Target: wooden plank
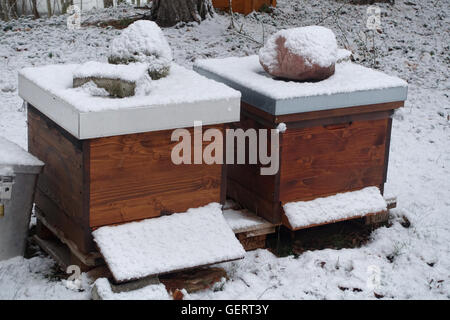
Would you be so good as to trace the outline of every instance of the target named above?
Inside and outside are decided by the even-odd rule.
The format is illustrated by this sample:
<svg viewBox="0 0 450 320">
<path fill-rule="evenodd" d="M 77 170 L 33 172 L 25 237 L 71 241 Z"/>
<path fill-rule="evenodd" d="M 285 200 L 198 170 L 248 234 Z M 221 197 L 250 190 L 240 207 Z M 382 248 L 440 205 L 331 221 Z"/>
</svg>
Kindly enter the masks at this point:
<svg viewBox="0 0 450 320">
<path fill-rule="evenodd" d="M 63 244 L 67 246 L 72 254 L 78 258 L 81 262 L 87 266 L 96 266 L 104 264 L 104 263 L 99 252 L 95 251 L 84 252 L 80 250 L 80 248 L 76 241 L 76 237 L 71 234 L 59 229 L 48 220 L 48 216 L 37 207 L 35 209 L 35 213 L 38 220 L 41 223 L 52 232 L 57 239 Z M 75 224 L 73 227 L 76 228 Z"/>
<path fill-rule="evenodd" d="M 82 225 L 87 223 L 88 219 L 87 214 L 83 209 L 83 151 L 82 144 L 74 138 L 67 132 L 34 108 L 29 105 L 28 112 L 28 144 L 29 152 L 45 162 L 45 166 L 38 179 L 37 188 L 50 199 L 62 211 L 73 220 Z M 39 199 L 35 202 L 39 205 Z"/>
<path fill-rule="evenodd" d="M 266 234 L 262 234 L 264 235 L 259 235 L 252 237 L 248 237 L 237 235 L 240 242 L 246 251 L 249 251 L 258 249 L 262 249 L 266 248 L 266 238 L 267 238 Z"/>
<path fill-rule="evenodd" d="M 35 235 L 31 238 L 40 248 L 56 261 L 61 270 L 65 271 L 70 264 L 71 266 L 71 254 L 69 248 L 60 242 L 53 240 L 49 240 L 41 239 L 39 236 Z"/>
<path fill-rule="evenodd" d="M 392 116 L 393 112 L 391 109 L 387 111 L 382 111 L 366 113 L 361 114 L 347 115 L 317 119 L 307 120 L 302 121 L 290 122 L 287 124 L 288 130 L 303 128 L 322 126 L 339 126 L 346 123 L 351 123 L 367 121 L 372 121 L 377 120 L 386 119 Z"/>
<path fill-rule="evenodd" d="M 329 118 L 368 113 L 393 110 L 404 106 L 404 101 L 396 101 L 385 103 L 375 104 L 359 106 L 343 108 L 324 110 L 282 115 L 272 115 L 256 107 L 244 102 L 241 103 L 241 113 L 250 114 L 254 114 L 253 118 L 263 119 L 271 123 L 277 124 L 282 122 L 286 123 L 320 119 Z"/>
<path fill-rule="evenodd" d="M 274 224 L 277 224 L 281 222 L 281 216 L 280 212 L 281 208 L 279 201 L 271 201 L 265 198 L 263 198 L 245 186 L 244 186 L 237 182 L 232 179 L 228 178 L 227 183 L 227 195 L 241 205 L 246 208 L 254 212 L 259 216 Z"/>
<path fill-rule="evenodd" d="M 278 210 L 279 204 L 278 198 L 279 190 L 279 171 L 274 175 L 261 175 L 260 170 L 262 166 L 261 163 L 253 164 L 248 164 L 249 147 L 247 143 L 245 148 L 246 158 L 246 164 L 229 164 L 227 170 L 228 183 L 227 188 L 230 191 L 226 192 L 228 196 L 265 219 L 272 223 L 278 223 L 282 220 Z M 244 131 L 250 128 L 257 129 L 272 129 L 242 114 L 241 123 L 237 123 L 230 127 L 236 129 L 243 129 Z M 271 144 L 269 137 L 268 146 Z"/>
<path fill-rule="evenodd" d="M 83 150 L 83 142 L 78 140 L 28 103 L 28 144 L 30 153 L 43 160 L 46 164 L 43 171 L 39 177 L 36 190 L 35 201 L 37 208 L 41 210 L 43 215 L 50 226 L 59 230 L 72 240 L 74 244 L 80 252 L 89 253 L 95 249 L 90 232 L 88 216 L 89 212 L 84 201 L 86 195 L 84 185 L 85 176 L 84 171 L 85 164 Z"/>
<path fill-rule="evenodd" d="M 184 212 L 188 209 L 205 205 L 211 202 L 221 202 L 222 173 L 223 165 L 219 164 L 188 164 L 174 165 L 171 160 L 171 149 L 179 142 L 171 142 L 171 130 L 160 131 L 93 139 L 90 143 L 90 226 L 94 227 L 154 217 L 177 212 Z M 202 129 L 215 128 L 223 130 L 223 125 L 217 126 L 206 126 Z M 193 129 L 189 128 L 192 135 Z"/>
<path fill-rule="evenodd" d="M 368 214 L 363 216 L 361 215 L 357 215 L 350 217 L 339 219 L 329 221 L 316 224 L 311 224 L 311 225 L 294 228 L 289 222 L 289 221 L 284 213 L 282 216 L 282 224 L 292 231 L 295 231 L 310 228 L 316 227 L 328 224 L 338 223 L 339 222 L 351 220 L 358 219 L 362 218 L 369 219 L 372 217 L 376 219 L 379 217 L 385 217 L 388 212 L 386 211 L 380 211 L 382 212 L 370 213 Z"/>
<path fill-rule="evenodd" d="M 385 200 L 387 204 L 388 209 L 392 209 L 397 207 L 397 197 L 385 197 Z"/>
<path fill-rule="evenodd" d="M 392 117 L 390 117 L 389 116 L 388 121 L 386 128 L 386 133 L 385 152 L 384 171 L 384 177 L 383 182 L 386 182 L 387 180 L 388 166 L 389 159 L 390 143 L 391 139 L 392 123 Z M 382 194 L 384 190 L 384 186 L 383 189 Z"/>
<path fill-rule="evenodd" d="M 280 201 L 284 202 L 301 201 L 305 201 L 314 199 L 318 197 L 323 197 L 342 192 L 353 191 L 370 186 L 379 186 L 382 182 L 383 166 L 360 169 L 352 169 L 350 168 L 343 172 L 338 172 L 325 175 L 320 175 L 313 177 L 304 179 L 300 177 L 296 178 L 288 177 L 282 180 L 280 187 L 281 191 L 280 196 Z"/>
<path fill-rule="evenodd" d="M 236 233 L 239 239 L 244 238 L 249 238 L 256 237 L 261 235 L 265 235 L 275 233 L 275 226 L 277 225 L 271 224 L 268 226 L 261 226 L 256 229 L 255 229 L 248 231 L 243 231 Z"/>
<path fill-rule="evenodd" d="M 90 227 L 86 226 L 83 226 L 75 221 L 64 213 L 61 209 L 56 206 L 54 202 L 50 199 L 39 189 L 37 189 L 35 195 L 36 208 L 40 209 L 43 215 L 51 226 L 60 230 L 65 234 L 67 238 L 71 239 L 80 251 L 87 253 L 95 250 L 95 245 L 92 239 Z"/>
</svg>

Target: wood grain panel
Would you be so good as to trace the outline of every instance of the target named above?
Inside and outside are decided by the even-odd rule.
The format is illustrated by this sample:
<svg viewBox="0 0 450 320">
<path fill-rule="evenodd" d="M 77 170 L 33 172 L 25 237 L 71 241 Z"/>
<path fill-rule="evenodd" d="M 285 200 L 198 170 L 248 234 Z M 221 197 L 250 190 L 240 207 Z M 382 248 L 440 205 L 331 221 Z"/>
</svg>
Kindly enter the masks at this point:
<svg viewBox="0 0 450 320">
<path fill-rule="evenodd" d="M 233 0 L 232 4 L 233 12 L 237 12 L 245 14 L 249 14 L 253 11 L 258 11 L 264 3 L 265 5 L 276 7 L 276 0 Z M 229 10 L 229 0 L 212 0 L 213 6 L 218 9 L 225 10 Z"/>
<path fill-rule="evenodd" d="M 235 164 L 231 164 L 227 165 L 227 196 L 243 205 L 254 212 L 258 215 L 273 223 L 277 223 L 281 221 L 278 208 L 279 204 L 278 195 L 279 197 L 279 172 L 274 175 L 261 175 L 260 171 L 263 166 L 259 163 L 255 164 L 248 164 L 249 147 L 247 142 L 245 150 L 246 158 L 246 164 L 236 164 L 236 152 L 235 155 Z M 271 129 L 274 127 L 263 124 L 241 113 L 241 121 L 229 127 L 233 129 L 239 128 L 245 130 L 250 128 L 255 129 Z M 270 134 L 268 144 L 269 149 L 268 153 L 271 154 L 270 145 Z"/>
<path fill-rule="evenodd" d="M 222 175 L 223 165 L 189 164 L 174 165 L 171 160 L 171 150 L 178 142 L 171 142 L 172 130 L 160 131 L 102 138 L 91 140 L 90 159 L 90 225 L 94 227 L 154 217 L 175 212 L 183 212 L 190 208 L 221 201 Z M 206 125 L 203 130 L 214 127 Z M 223 126 L 216 127 L 223 131 Z"/>
<path fill-rule="evenodd" d="M 29 152 L 42 160 L 45 164 L 43 171 L 38 179 L 37 188 L 51 200 L 57 207 L 74 221 L 80 224 L 86 223 L 88 220 L 87 214 L 83 210 L 83 144 L 69 137 L 70 135 L 30 105 L 28 111 L 28 140 Z M 39 205 L 39 201 L 35 202 Z"/>
<path fill-rule="evenodd" d="M 245 185 L 243 185 L 238 182 L 234 180 L 229 178 L 227 181 L 227 195 L 232 199 L 233 199 L 241 205 L 246 208 L 253 212 L 259 216 L 274 224 L 277 224 L 281 222 L 281 209 L 280 202 L 277 200 L 268 199 L 262 197 L 253 191 Z M 239 182 L 245 183 L 245 181 L 241 181 Z M 276 194 L 276 199 L 278 196 Z"/>
<path fill-rule="evenodd" d="M 319 126 L 308 128 L 288 130 L 283 138 L 283 146 L 280 185 L 280 200 L 284 202 L 306 200 L 310 200 L 316 197 L 330 195 L 340 192 L 352 191 L 368 186 L 381 186 L 384 181 L 384 171 L 386 163 L 386 135 L 388 124 L 388 119 L 364 121 L 331 126 Z"/>
<path fill-rule="evenodd" d="M 40 190 L 38 189 L 35 195 L 35 199 L 36 205 L 44 216 L 47 222 L 55 229 L 64 234 L 65 238 L 70 239 L 76 246 L 79 251 L 85 254 L 97 251 L 91 234 L 91 230 L 87 224 L 81 224 L 65 214 L 57 205 Z"/>
</svg>

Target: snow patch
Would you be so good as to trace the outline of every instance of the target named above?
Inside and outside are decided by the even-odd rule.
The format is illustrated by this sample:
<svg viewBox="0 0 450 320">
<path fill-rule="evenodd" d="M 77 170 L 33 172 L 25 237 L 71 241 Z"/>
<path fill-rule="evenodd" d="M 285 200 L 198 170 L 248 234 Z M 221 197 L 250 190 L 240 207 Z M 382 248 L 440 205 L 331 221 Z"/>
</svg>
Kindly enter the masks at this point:
<svg viewBox="0 0 450 320">
<path fill-rule="evenodd" d="M 109 93 L 103 88 L 99 88 L 93 81 L 89 81 L 78 88 L 78 90 L 81 90 L 88 94 L 92 96 L 96 96 L 105 97 L 109 96 Z"/>
<path fill-rule="evenodd" d="M 95 281 L 94 285 L 96 288 L 98 296 L 103 300 L 167 300 L 171 299 L 164 285 L 160 284 L 149 285 L 142 288 L 133 290 L 126 292 L 113 292 L 110 284 L 107 278 L 100 278 Z"/>
<path fill-rule="evenodd" d="M 283 133 L 287 130 L 287 127 L 285 123 L 279 123 L 277 127 L 278 132 Z"/>
</svg>

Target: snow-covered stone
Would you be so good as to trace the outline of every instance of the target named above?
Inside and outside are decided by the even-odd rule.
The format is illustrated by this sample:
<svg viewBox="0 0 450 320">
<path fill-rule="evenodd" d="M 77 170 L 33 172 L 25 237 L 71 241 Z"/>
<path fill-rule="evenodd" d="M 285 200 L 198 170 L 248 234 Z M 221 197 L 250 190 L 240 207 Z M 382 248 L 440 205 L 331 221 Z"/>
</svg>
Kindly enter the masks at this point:
<svg viewBox="0 0 450 320">
<path fill-rule="evenodd" d="M 350 53 L 346 50 L 339 50 L 337 44 L 335 36 L 332 30 L 321 26 L 309 26 L 282 30 L 270 37 L 265 45 L 259 52 L 260 62 L 266 72 L 276 77 L 293 80 L 322 80 L 327 78 L 334 74 L 335 70 L 335 64 L 338 59 L 344 57 Z"/>
<path fill-rule="evenodd" d="M 148 71 L 151 78 L 155 80 L 164 77 L 169 73 L 172 60 L 172 51 L 162 31 L 155 22 L 145 20 L 140 20 L 135 22 L 122 31 L 121 35 L 114 39 L 111 44 L 110 49 L 109 62 L 115 64 L 126 64 L 136 62 L 148 63 Z"/>
</svg>

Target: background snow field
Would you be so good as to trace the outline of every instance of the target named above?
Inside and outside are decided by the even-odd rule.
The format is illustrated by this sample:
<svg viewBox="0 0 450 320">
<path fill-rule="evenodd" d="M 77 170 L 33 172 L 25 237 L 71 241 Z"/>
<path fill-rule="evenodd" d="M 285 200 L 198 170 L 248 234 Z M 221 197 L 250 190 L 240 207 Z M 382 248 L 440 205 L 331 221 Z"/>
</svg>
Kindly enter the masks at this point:
<svg viewBox="0 0 450 320">
<path fill-rule="evenodd" d="M 227 270 L 229 279 L 218 288 L 185 295 L 189 299 L 377 299 L 374 293 L 385 299 L 450 299 L 450 162 L 449 43 L 450 1 L 395 1 L 394 5 L 381 3 L 381 33 L 366 30 L 366 5 L 344 5 L 342 1 L 291 0 L 279 0 L 273 14 L 254 13 L 246 17 L 236 15 L 235 23 L 254 40 L 228 29 L 230 16 L 220 14 L 200 25 L 184 24 L 163 30 L 171 46 L 175 62 L 189 69 L 197 58 L 219 58 L 257 54 L 261 41 L 280 29 L 317 24 L 333 29 L 340 47 L 353 50 L 357 63 L 377 69 L 408 81 L 408 99 L 403 108 L 396 111 L 394 116 L 386 194 L 398 196 L 398 207 L 391 211 L 391 226 L 378 229 L 372 233 L 370 241 L 360 248 L 307 251 L 298 256 L 277 257 L 266 250 L 247 252 L 244 259 L 220 265 Z M 18 71 L 25 67 L 57 63 L 83 63 L 90 60 L 106 62 L 110 41 L 121 31 L 108 28 L 84 27 L 80 30 L 67 30 L 65 15 L 47 19 L 32 20 L 28 19 L 0 23 L 0 135 L 27 148 L 26 113 L 17 92 Z M 0 299 L 89 299 L 92 282 L 83 274 L 81 292 L 68 290 L 59 279 L 53 262 L 38 250 L 30 260 L 19 257 L 0 262 Z M 134 10 L 121 8 L 82 13 L 83 23 L 134 15 Z M 153 287 L 141 292 L 141 298 L 168 298 Z M 367 285 L 373 270 L 379 270 L 380 282 L 376 288 Z M 371 50 L 374 35 L 375 50 Z M 411 223 L 404 223 L 405 216 Z"/>
</svg>

